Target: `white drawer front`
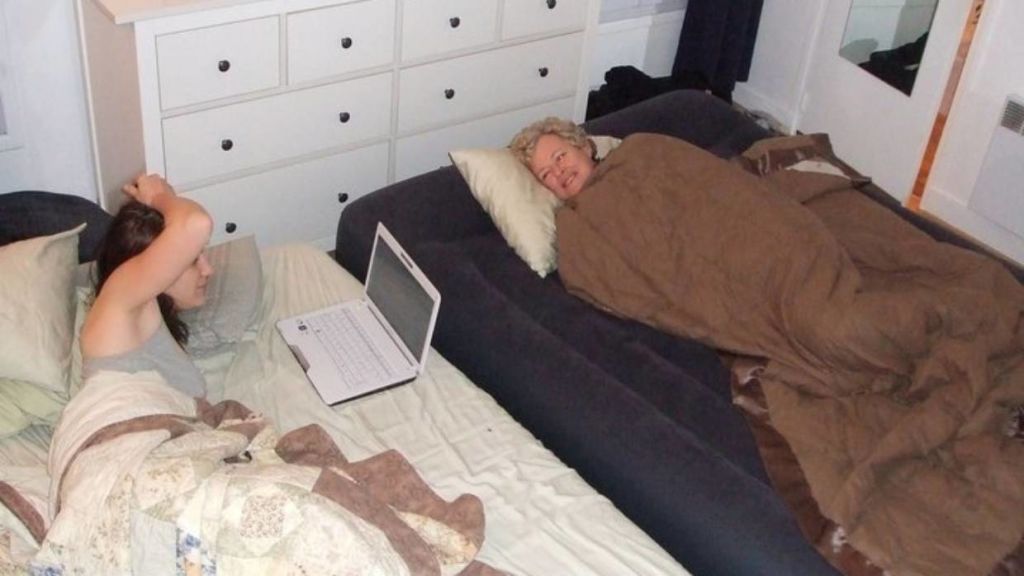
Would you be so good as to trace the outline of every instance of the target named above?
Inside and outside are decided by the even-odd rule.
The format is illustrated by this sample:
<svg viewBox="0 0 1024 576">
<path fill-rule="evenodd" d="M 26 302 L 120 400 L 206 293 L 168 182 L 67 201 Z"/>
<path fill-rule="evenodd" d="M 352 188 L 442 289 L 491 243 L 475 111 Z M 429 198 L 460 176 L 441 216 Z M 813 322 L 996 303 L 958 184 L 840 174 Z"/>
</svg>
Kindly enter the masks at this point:
<svg viewBox="0 0 1024 576">
<path fill-rule="evenodd" d="M 390 63 L 394 56 L 395 0 L 369 0 L 355 3 L 288 14 L 288 65 L 289 83 L 299 83 Z"/>
<path fill-rule="evenodd" d="M 161 108 L 168 109 L 279 86 L 279 20 L 276 16 L 159 36 L 156 41 Z"/>
<path fill-rule="evenodd" d="M 582 29 L 585 23 L 587 7 L 587 0 L 505 0 L 503 17 L 502 38 L 506 39 L 565 29 Z"/>
<path fill-rule="evenodd" d="M 166 177 L 177 186 L 203 179 L 336 146 L 350 144 L 388 135 L 390 123 L 390 105 L 380 105 L 391 101 L 392 74 L 388 73 L 361 79 L 304 90 L 167 119 L 163 122 Z"/>
<path fill-rule="evenodd" d="M 497 40 L 497 22 L 498 0 L 405 0 L 403 7 L 402 57 L 405 61 L 486 44 Z"/>
<path fill-rule="evenodd" d="M 456 149 L 505 146 L 518 131 L 530 123 L 548 116 L 555 116 L 572 119 L 574 107 L 574 98 L 566 98 L 433 131 L 405 138 L 399 140 L 396 147 L 396 180 L 402 180 L 450 164 L 448 153 Z"/>
<path fill-rule="evenodd" d="M 194 190 L 184 194 L 203 205 L 215 220 L 213 243 L 255 233 L 258 245 L 265 246 L 297 241 L 315 242 L 325 248 L 333 248 L 339 214 L 346 205 L 360 196 L 385 186 L 387 173 L 387 144 L 376 145 Z"/>
<path fill-rule="evenodd" d="M 398 130 L 405 132 L 432 125 L 446 125 L 451 122 L 514 107 L 522 102 L 533 102 L 565 95 L 575 90 L 579 70 L 582 34 L 573 34 L 402 70 L 400 80 L 402 95 L 399 105 Z"/>
</svg>

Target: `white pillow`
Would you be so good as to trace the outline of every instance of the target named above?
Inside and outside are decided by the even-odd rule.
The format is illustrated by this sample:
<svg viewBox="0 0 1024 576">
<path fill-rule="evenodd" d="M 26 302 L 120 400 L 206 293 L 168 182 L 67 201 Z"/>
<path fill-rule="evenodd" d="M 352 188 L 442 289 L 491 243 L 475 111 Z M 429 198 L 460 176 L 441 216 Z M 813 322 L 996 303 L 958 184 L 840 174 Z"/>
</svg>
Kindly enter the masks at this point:
<svg viewBox="0 0 1024 576">
<path fill-rule="evenodd" d="M 528 266 L 543 277 L 557 268 L 557 256 L 555 238 L 555 211 L 561 203 L 548 189 L 543 186 L 523 164 L 519 162 L 508 148 L 496 149 L 467 149 L 451 151 L 449 155 L 467 183 L 472 193 L 491 218 L 506 241 Z M 601 136 L 591 137 L 599 158 L 603 158 L 621 142 L 617 138 Z"/>
<path fill-rule="evenodd" d="M 85 228 L 84 224 L 74 229 L 54 235 L 34 238 L 9 244 L 0 248 L 0 334 L 4 334 L 4 344 L 0 349 L 0 377 L 30 383 L 66 396 L 68 389 L 75 311 L 73 283 L 78 260 L 78 233 Z"/>
<path fill-rule="evenodd" d="M 262 282 L 263 278 L 261 259 L 254 237 L 250 235 L 210 247 L 207 251 L 207 258 L 214 272 L 207 287 L 206 302 L 199 308 L 181 312 L 180 317 L 189 327 L 189 338 L 186 348 L 191 355 L 201 357 L 212 355 L 240 341 L 257 316 L 262 299 Z"/>
</svg>

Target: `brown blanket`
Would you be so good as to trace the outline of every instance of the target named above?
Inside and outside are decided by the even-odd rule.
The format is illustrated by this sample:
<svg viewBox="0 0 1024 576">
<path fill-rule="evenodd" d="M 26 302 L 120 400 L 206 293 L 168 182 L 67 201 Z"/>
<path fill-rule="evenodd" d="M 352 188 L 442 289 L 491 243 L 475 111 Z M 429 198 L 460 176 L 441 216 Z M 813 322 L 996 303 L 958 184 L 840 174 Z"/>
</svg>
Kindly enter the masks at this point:
<svg viewBox="0 0 1024 576">
<path fill-rule="evenodd" d="M 559 273 L 570 291 L 609 311 L 737 353 L 769 359 L 761 380 L 772 425 L 791 446 L 823 515 L 840 525 L 853 545 L 876 564 L 896 574 L 986 574 L 1018 544 L 1024 531 L 1024 445 L 1003 433 L 1013 409 L 1024 403 L 1024 290 L 1005 269 L 987 257 L 935 241 L 854 190 L 840 177 L 782 171 L 761 179 L 682 141 L 645 133 L 627 138 L 599 167 L 587 188 L 558 212 Z"/>
</svg>

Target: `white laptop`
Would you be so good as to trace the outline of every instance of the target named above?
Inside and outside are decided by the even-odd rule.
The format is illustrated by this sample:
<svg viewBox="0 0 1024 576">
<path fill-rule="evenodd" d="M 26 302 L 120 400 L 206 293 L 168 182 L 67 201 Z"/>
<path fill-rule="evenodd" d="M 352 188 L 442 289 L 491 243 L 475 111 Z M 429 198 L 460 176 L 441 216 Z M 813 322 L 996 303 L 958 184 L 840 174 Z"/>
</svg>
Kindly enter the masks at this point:
<svg viewBox="0 0 1024 576">
<path fill-rule="evenodd" d="M 423 371 L 440 303 L 440 295 L 384 226 L 378 223 L 363 296 L 337 305 L 278 321 L 277 328 L 325 403 L 336 404 L 412 380 Z"/>
</svg>

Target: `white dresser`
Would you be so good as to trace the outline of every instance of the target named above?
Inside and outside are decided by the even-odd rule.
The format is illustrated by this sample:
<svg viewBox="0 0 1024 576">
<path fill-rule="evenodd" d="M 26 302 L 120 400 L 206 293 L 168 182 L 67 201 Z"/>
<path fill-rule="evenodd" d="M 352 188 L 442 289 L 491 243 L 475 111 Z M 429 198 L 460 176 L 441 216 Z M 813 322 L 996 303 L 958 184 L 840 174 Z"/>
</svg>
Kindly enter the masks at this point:
<svg viewBox="0 0 1024 576">
<path fill-rule="evenodd" d="M 201 202 L 216 219 L 215 241 L 254 232 L 261 246 L 301 240 L 332 247 L 338 216 L 347 203 L 386 184 L 449 164 L 447 153 L 452 148 L 503 145 L 524 124 L 548 114 L 583 119 L 587 93 L 586 62 L 596 30 L 601 0 L 132 0 L 77 0 L 100 204 L 112 211 L 124 200 L 119 187 L 142 171 L 162 173 L 179 191 Z"/>
</svg>

